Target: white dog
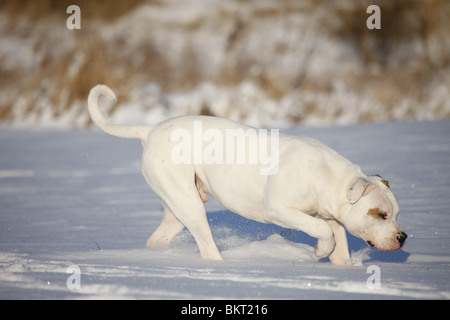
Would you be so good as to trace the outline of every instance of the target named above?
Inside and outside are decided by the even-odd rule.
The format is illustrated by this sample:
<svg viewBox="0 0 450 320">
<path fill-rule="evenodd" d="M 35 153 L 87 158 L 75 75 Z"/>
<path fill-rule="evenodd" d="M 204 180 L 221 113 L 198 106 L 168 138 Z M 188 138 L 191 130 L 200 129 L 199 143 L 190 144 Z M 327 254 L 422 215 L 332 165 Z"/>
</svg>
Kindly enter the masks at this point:
<svg viewBox="0 0 450 320">
<path fill-rule="evenodd" d="M 367 176 L 355 165 L 322 143 L 310 138 L 282 135 L 278 135 L 278 131 L 260 131 L 240 123 L 214 117 L 194 116 L 173 118 L 151 126 L 122 126 L 108 123 L 99 109 L 98 100 L 101 94 L 115 100 L 114 92 L 106 85 L 97 85 L 90 92 L 88 102 L 91 118 L 103 131 L 119 137 L 139 139 L 143 145 L 142 172 L 148 183 L 161 200 L 164 208 L 164 216 L 161 224 L 146 242 L 149 248 L 165 248 L 174 236 L 185 227 L 192 233 L 198 245 L 202 258 L 216 260 L 222 259 L 213 239 L 203 204 L 210 194 L 228 209 L 247 218 L 266 223 L 272 223 L 283 227 L 302 231 L 318 239 L 316 254 L 319 258 L 329 256 L 332 263 L 338 265 L 351 265 L 345 229 L 380 250 L 395 250 L 401 248 L 407 236 L 396 223 L 398 205 L 386 181 L 377 176 Z"/>
</svg>

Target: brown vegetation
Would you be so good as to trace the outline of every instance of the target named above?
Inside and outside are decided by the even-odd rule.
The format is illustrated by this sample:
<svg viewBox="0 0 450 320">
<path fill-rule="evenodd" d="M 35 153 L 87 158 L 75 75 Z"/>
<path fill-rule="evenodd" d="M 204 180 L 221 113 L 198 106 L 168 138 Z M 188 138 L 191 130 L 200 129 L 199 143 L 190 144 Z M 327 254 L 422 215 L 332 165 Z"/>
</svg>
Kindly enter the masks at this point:
<svg viewBox="0 0 450 320">
<path fill-rule="evenodd" d="M 324 96 L 333 94 L 335 78 L 339 78 L 354 92 L 369 97 L 393 119 L 421 117 L 417 107 L 435 98 L 436 86 L 449 85 L 450 42 L 448 38 L 450 6 L 447 0 L 399 0 L 298 1 L 294 0 L 253 2 L 231 1 L 190 19 L 171 21 L 159 26 L 148 20 L 148 32 L 142 32 L 141 41 L 130 40 L 129 31 L 114 29 L 108 33 L 109 28 L 130 14 L 146 6 L 161 8 L 167 5 L 162 1 L 80 0 L 76 1 L 56 0 L 0 0 L 0 11 L 2 22 L 0 26 L 1 41 L 15 41 L 25 52 L 18 52 L 22 57 L 16 57 L 5 48 L 0 49 L 0 122 L 20 121 L 32 114 L 37 118 L 49 112 L 57 119 L 69 110 L 81 119 L 76 126 L 89 123 L 84 102 L 91 87 L 98 83 L 105 83 L 115 88 L 121 101 L 126 100 L 131 89 L 148 82 L 157 82 L 164 92 L 189 90 L 206 81 L 222 86 L 235 86 L 244 81 L 253 81 L 269 98 L 277 100 L 294 91 L 300 92 L 299 109 L 289 115 L 293 123 L 300 122 L 311 114 L 321 115 Z M 319 35 L 349 44 L 359 60 L 352 71 L 323 78 L 311 74 L 310 61 L 319 53 L 314 39 Z M 198 41 L 205 32 L 211 34 L 215 32 L 224 57 L 211 69 L 211 63 L 205 63 L 207 50 Z M 68 30 L 65 26 L 66 8 L 71 4 L 78 4 L 82 10 L 82 30 Z M 294 34 L 291 38 L 267 39 L 267 47 L 263 45 L 265 26 L 276 21 L 284 24 L 285 30 Z M 366 7 L 371 4 L 379 4 L 382 14 L 381 30 L 366 29 Z M 449 91 L 443 92 L 444 97 L 430 105 L 437 117 L 450 117 L 449 111 L 439 110 Z M 184 42 L 167 47 L 161 42 L 166 32 L 168 37 L 178 35 Z M 359 121 L 378 120 L 375 109 L 362 112 Z M 311 17 L 313 34 L 307 35 L 301 23 L 305 17 Z M 298 52 L 298 62 L 291 66 L 283 63 Z M 335 117 L 346 111 L 346 106 L 334 106 Z M 261 54 L 251 48 L 252 40 L 264 50 Z M 201 112 L 212 114 L 210 106 L 204 105 Z M 402 103 L 407 105 L 401 112 L 396 109 Z M 337 71 L 340 62 L 336 61 Z M 230 9 L 230 4 L 237 4 Z"/>
</svg>

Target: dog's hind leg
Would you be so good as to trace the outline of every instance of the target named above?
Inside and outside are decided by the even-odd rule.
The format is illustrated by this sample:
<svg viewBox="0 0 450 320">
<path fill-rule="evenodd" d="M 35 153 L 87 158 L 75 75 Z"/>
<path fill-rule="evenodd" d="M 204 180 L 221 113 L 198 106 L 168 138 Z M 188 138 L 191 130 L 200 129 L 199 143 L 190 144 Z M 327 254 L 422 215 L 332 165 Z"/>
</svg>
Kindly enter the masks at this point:
<svg viewBox="0 0 450 320">
<path fill-rule="evenodd" d="M 149 239 L 146 244 L 151 247 L 157 247 L 161 245 L 167 245 L 170 240 L 185 226 L 192 234 L 199 248 L 201 256 L 205 259 L 212 260 L 223 260 L 215 243 L 209 226 L 203 201 L 206 201 L 206 193 L 200 184 L 200 181 L 195 182 L 195 174 L 192 167 L 180 167 L 175 170 L 171 167 L 166 166 L 144 165 L 143 173 L 148 183 L 160 198 L 166 208 L 163 222 Z"/>
<path fill-rule="evenodd" d="M 205 209 L 199 195 L 189 203 L 183 202 L 183 207 L 178 207 L 174 214 L 187 228 L 193 236 L 199 248 L 202 258 L 209 260 L 223 260 L 223 259 L 213 239 L 210 227 L 208 223 Z"/>
<path fill-rule="evenodd" d="M 167 207 L 164 211 L 164 216 L 162 221 L 160 225 L 156 230 L 149 238 L 146 244 L 148 248 L 159 250 L 163 250 L 167 248 L 170 242 L 184 227 L 184 226 L 173 214 Z"/>
</svg>

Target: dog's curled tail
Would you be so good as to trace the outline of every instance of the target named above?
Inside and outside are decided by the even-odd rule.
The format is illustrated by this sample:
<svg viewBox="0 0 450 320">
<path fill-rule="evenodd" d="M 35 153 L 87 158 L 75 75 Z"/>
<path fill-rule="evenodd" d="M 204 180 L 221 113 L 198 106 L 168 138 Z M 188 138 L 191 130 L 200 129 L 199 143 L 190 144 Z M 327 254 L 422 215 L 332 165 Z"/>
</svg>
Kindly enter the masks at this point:
<svg viewBox="0 0 450 320">
<path fill-rule="evenodd" d="M 99 107 L 98 102 L 100 96 L 104 95 L 111 99 L 115 101 L 117 100 L 115 94 L 107 85 L 99 84 L 94 87 L 91 90 L 88 97 L 88 108 L 91 118 L 96 125 L 105 132 L 112 135 L 124 138 L 134 138 L 139 139 L 143 143 L 145 142 L 152 128 L 151 126 L 138 126 L 116 125 L 109 123 L 104 116 Z"/>
</svg>

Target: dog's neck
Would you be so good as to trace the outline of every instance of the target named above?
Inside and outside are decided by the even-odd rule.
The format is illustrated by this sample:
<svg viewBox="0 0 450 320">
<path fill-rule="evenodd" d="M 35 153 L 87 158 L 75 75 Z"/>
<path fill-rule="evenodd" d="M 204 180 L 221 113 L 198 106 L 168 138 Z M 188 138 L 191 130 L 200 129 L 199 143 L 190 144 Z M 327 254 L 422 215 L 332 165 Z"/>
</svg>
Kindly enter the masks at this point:
<svg viewBox="0 0 450 320">
<path fill-rule="evenodd" d="M 330 198 L 326 207 L 322 208 L 321 214 L 328 216 L 337 220 L 341 222 L 342 217 L 347 210 L 346 209 L 351 205 L 347 198 L 347 194 L 349 189 L 356 180 L 360 178 L 368 178 L 362 171 L 360 167 L 350 162 L 349 162 L 344 166 L 343 166 L 341 172 L 340 170 L 341 179 L 336 179 L 333 186 L 330 186 L 330 190 L 333 190 L 334 192 Z"/>
</svg>

